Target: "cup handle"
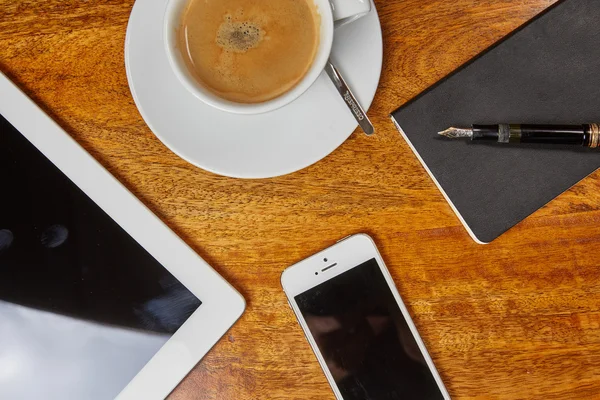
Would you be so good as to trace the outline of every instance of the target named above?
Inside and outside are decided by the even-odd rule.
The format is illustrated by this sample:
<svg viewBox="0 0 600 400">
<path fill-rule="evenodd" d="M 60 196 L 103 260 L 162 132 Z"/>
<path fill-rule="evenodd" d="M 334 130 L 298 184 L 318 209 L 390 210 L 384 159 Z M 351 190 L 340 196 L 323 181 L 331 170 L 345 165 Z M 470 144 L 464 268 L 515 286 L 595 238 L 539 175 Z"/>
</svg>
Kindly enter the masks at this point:
<svg viewBox="0 0 600 400">
<path fill-rule="evenodd" d="M 335 29 L 354 21 L 359 18 L 370 12 L 372 5 L 370 0 L 329 0 L 332 8 Z"/>
</svg>

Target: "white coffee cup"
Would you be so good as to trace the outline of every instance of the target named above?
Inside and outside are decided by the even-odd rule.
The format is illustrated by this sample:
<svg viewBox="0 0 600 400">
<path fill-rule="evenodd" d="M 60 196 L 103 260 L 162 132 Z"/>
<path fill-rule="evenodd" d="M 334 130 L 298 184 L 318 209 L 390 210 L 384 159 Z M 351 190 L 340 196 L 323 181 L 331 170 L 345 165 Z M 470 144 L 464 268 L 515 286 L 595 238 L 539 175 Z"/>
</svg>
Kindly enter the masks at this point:
<svg viewBox="0 0 600 400">
<path fill-rule="evenodd" d="M 182 20 L 182 15 L 190 0 L 170 0 L 165 11 L 164 24 L 164 41 L 169 61 L 172 68 L 179 81 L 192 93 L 203 102 L 220 110 L 240 114 L 257 114 L 272 111 L 287 105 L 296 99 L 312 86 L 324 69 L 331 52 L 335 28 L 355 20 L 368 13 L 371 8 L 371 0 L 308 0 L 314 2 L 321 16 L 320 38 L 319 47 L 312 65 L 304 77 L 294 88 L 274 99 L 265 102 L 250 104 L 233 102 L 219 97 L 196 80 L 186 66 L 183 56 L 178 46 L 178 33 Z"/>
</svg>

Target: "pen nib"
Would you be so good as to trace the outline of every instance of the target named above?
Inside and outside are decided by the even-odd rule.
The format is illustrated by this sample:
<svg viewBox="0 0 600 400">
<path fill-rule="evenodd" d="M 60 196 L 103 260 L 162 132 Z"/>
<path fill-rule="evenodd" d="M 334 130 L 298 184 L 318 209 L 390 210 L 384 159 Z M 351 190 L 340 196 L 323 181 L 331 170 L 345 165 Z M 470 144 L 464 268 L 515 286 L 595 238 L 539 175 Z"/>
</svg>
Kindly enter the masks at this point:
<svg viewBox="0 0 600 400">
<path fill-rule="evenodd" d="M 451 127 L 447 129 L 438 133 L 440 135 L 449 138 L 453 139 L 464 138 L 470 138 L 474 135 L 472 129 L 468 129 Z"/>
</svg>

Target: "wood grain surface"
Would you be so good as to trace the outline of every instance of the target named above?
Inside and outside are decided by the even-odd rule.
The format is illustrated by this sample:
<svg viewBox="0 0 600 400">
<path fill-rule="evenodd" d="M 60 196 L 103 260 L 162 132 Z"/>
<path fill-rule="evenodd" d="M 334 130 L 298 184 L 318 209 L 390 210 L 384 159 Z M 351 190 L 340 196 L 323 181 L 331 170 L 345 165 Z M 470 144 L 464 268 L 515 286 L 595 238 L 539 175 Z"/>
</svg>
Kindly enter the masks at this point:
<svg viewBox="0 0 600 400">
<path fill-rule="evenodd" d="M 126 79 L 123 54 L 126 25 L 134 0 L 0 0 L 0 69 L 30 95 L 84 147 L 241 292 L 249 303 L 243 317 L 170 396 L 173 400 L 204 399 L 334 399 L 326 381 L 287 303 L 278 281 L 284 268 L 352 233 L 365 232 L 374 237 L 453 399 L 583 399 L 600 397 L 600 172 L 596 172 L 491 244 L 484 247 L 473 242 L 388 118 L 389 113 L 552 4 L 554 0 L 376 0 L 383 27 L 385 56 L 381 83 L 370 113 L 378 131 L 371 139 L 357 132 L 329 157 L 306 170 L 276 179 L 245 181 L 220 177 L 191 166 L 166 149 L 144 123 L 133 102 Z"/>
</svg>

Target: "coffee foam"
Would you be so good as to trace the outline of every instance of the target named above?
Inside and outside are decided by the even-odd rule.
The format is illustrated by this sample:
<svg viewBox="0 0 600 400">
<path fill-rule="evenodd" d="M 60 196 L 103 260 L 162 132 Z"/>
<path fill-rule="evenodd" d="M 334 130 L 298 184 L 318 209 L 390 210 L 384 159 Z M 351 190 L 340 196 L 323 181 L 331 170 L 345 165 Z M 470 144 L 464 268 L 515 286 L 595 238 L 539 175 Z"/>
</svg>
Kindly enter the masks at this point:
<svg viewBox="0 0 600 400">
<path fill-rule="evenodd" d="M 312 0 L 191 0 L 184 14 L 180 34 L 180 41 L 186 64 L 199 83 L 224 99 L 244 103 L 257 103 L 272 99 L 288 91 L 298 84 L 312 65 L 319 43 L 320 17 Z"/>
<path fill-rule="evenodd" d="M 222 48 L 227 51 L 231 51 L 237 53 L 245 53 L 249 50 L 258 47 L 259 43 L 265 38 L 265 31 L 257 24 L 249 21 L 239 22 L 233 22 L 231 15 L 227 15 L 224 22 L 219 27 L 216 37 L 216 43 Z"/>
</svg>

